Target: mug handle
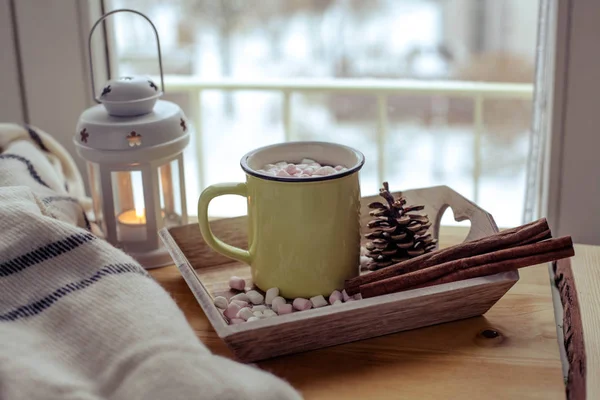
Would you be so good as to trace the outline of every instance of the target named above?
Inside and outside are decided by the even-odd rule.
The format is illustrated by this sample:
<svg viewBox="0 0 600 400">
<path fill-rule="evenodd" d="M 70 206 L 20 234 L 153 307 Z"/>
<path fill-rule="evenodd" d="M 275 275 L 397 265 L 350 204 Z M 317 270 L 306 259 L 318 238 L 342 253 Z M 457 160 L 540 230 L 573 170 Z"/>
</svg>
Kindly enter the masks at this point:
<svg viewBox="0 0 600 400">
<path fill-rule="evenodd" d="M 208 208 L 210 203 L 215 197 L 232 194 L 247 197 L 247 187 L 245 183 L 222 183 L 208 186 L 202 193 L 198 202 L 198 221 L 201 233 L 205 242 L 216 251 L 228 257 L 245 263 L 250 265 L 251 257 L 249 251 L 228 244 L 215 237 L 210 227 L 208 216 Z"/>
</svg>

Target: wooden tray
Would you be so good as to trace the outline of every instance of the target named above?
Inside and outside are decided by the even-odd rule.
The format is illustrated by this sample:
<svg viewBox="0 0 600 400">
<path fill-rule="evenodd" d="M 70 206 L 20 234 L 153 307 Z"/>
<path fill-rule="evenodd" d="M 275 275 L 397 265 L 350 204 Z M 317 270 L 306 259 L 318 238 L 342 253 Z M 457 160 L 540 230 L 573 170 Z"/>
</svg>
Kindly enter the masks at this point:
<svg viewBox="0 0 600 400">
<path fill-rule="evenodd" d="M 161 230 L 160 235 L 185 280 L 219 336 L 223 339 L 240 361 L 251 362 L 272 357 L 315 349 L 421 327 L 477 316 L 486 312 L 517 282 L 519 275 L 516 271 L 397 293 L 290 314 L 238 325 L 228 325 L 221 313 L 214 305 L 212 298 L 218 295 L 229 297 L 235 293 L 229 291 L 228 280 L 233 275 L 244 277 L 251 284 L 250 269 L 247 265 L 233 261 L 217 253 L 204 243 L 196 223 L 184 226 Z M 446 186 L 411 190 L 403 192 L 410 204 L 423 204 L 432 222 L 434 237 L 438 237 L 441 217 L 449 206 L 453 209 L 456 221 L 471 220 L 471 229 L 465 241 L 477 239 L 498 232 L 497 227 L 491 215 Z M 212 221 L 211 226 L 216 236 L 228 243 L 240 247 L 247 247 L 246 216 Z M 369 219 L 367 205 L 379 196 L 362 198 L 362 227 Z"/>
</svg>

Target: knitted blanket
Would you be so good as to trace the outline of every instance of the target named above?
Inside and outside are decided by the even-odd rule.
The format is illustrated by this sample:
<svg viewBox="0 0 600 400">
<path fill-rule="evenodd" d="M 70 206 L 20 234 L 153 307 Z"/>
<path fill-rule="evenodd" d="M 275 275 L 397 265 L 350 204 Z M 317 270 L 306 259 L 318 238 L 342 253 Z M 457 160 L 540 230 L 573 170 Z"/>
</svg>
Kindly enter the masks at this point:
<svg viewBox="0 0 600 400">
<path fill-rule="evenodd" d="M 70 156 L 51 136 L 33 127 L 26 128 L 0 123 L 0 399 L 286 399 L 300 399 L 299 395 L 285 382 L 261 370 L 212 355 L 197 338 L 171 297 L 130 257 L 93 234 L 86 214 L 91 203 L 85 195 L 81 178 Z"/>
</svg>

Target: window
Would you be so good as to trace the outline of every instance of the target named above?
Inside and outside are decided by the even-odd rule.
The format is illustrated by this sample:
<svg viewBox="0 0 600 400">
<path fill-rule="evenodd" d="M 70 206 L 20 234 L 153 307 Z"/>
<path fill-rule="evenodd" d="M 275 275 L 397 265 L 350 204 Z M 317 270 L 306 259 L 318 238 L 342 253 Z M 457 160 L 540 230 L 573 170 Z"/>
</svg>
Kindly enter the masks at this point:
<svg viewBox="0 0 600 400">
<path fill-rule="evenodd" d="M 196 134 L 186 152 L 186 179 L 189 204 L 195 204 L 201 190 L 211 183 L 244 180 L 238 161 L 244 153 L 256 147 L 286 140 L 324 140 L 347 144 L 364 152 L 368 162 L 360 175 L 363 194 L 374 194 L 385 179 L 395 191 L 445 183 L 491 212 L 500 226 L 520 225 L 525 201 L 527 161 L 531 146 L 531 124 L 538 4 L 536 0 L 483 0 L 378 0 L 262 1 L 258 2 L 187 0 L 169 1 L 111 0 L 106 9 L 131 8 L 144 12 L 156 23 L 161 38 L 168 98 L 178 103 L 194 122 Z M 153 36 L 143 18 L 120 14 L 114 18 L 112 61 L 120 75 L 138 73 L 158 74 Z M 222 216 L 245 214 L 244 200 L 234 197 L 216 202 L 210 212 Z"/>
</svg>

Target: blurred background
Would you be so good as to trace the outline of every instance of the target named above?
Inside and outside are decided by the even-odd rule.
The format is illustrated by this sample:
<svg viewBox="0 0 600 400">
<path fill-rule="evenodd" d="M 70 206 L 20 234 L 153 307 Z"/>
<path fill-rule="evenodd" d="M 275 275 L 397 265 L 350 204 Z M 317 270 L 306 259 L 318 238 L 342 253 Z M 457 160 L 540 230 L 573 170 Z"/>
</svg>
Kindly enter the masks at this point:
<svg viewBox="0 0 600 400">
<path fill-rule="evenodd" d="M 368 159 L 360 177 L 363 195 L 375 194 L 385 179 L 394 191 L 441 184 L 449 185 L 493 214 L 499 226 L 520 225 L 524 210 L 528 157 L 532 147 L 531 122 L 538 11 L 538 0 L 267 0 L 255 1 L 233 0 L 109 0 L 105 9 L 130 8 L 144 12 L 157 26 L 161 40 L 168 98 L 180 104 L 195 126 L 195 135 L 186 153 L 186 178 L 189 205 L 194 205 L 203 187 L 217 182 L 245 180 L 238 161 L 250 149 L 287 140 L 322 140 L 346 144 L 361 150 Z M 159 74 L 153 35 L 143 18 L 119 13 L 111 22 L 109 36 L 113 42 L 111 62 L 114 75 Z M 245 214 L 244 199 L 229 196 L 215 201 L 210 213 L 219 217 Z M 443 223 L 452 224 L 454 220 L 446 214 Z"/>
</svg>

